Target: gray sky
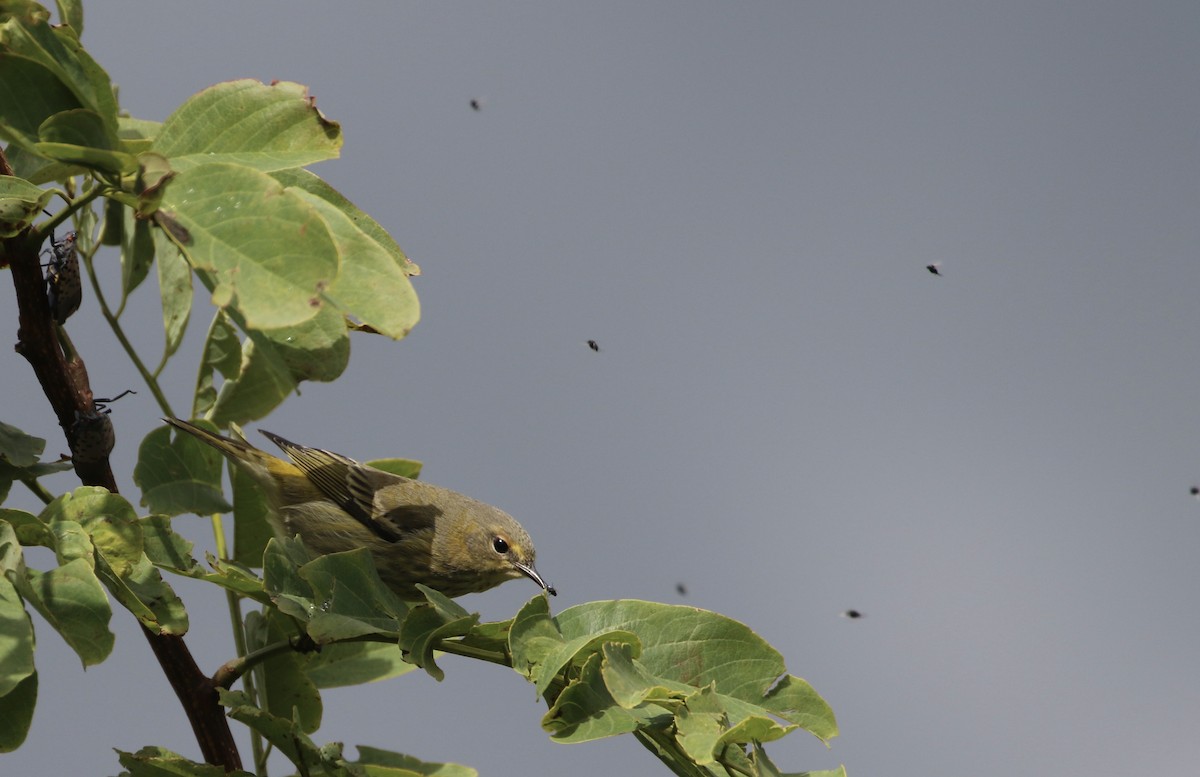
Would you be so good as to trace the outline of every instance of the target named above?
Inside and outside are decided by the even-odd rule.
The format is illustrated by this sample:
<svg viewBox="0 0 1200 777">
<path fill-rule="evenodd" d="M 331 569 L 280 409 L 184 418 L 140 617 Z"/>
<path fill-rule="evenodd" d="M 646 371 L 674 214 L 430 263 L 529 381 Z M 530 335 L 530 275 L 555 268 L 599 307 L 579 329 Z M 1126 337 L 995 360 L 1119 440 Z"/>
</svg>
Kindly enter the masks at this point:
<svg viewBox="0 0 1200 777">
<path fill-rule="evenodd" d="M 83 42 L 119 84 L 124 108 L 159 121 L 196 90 L 240 76 L 304 82 L 347 136 L 342 159 L 313 168 L 387 227 L 425 273 L 417 280 L 424 320 L 405 342 L 356 336 L 349 372 L 334 385 L 311 385 L 260 425 L 290 438 L 364 458 L 401 454 L 426 461 L 425 478 L 505 507 L 531 531 L 558 607 L 628 596 L 705 607 L 742 620 L 764 636 L 833 706 L 843 732 L 829 750 L 800 733 L 767 748 L 786 769 L 848 767 L 852 775 L 1191 774 L 1200 762 L 1200 685 L 1196 679 L 1199 504 L 1187 491 L 1200 480 L 1200 217 L 1198 3 L 950 2 L 297 4 L 284 2 L 168 4 L 91 2 Z M 667 773 L 629 737 L 570 747 L 548 740 L 532 686 L 504 669 L 448 658 L 444 684 L 419 675 L 327 694 L 320 740 L 362 743 L 475 766 L 485 775 Z M 118 772 L 111 749 L 156 744 L 197 756 L 182 713 L 129 615 L 120 612 L 115 656 L 89 672 L 39 620 L 40 704 L 26 747 L 0 759 L 5 774 Z M 52 455 L 67 447 L 25 363 L 11 354 L 0 378 L 7 420 L 48 439 Z M 70 328 L 100 394 L 138 386 L 87 299 Z M 189 645 L 208 670 L 232 655 L 223 595 L 178 582 L 193 619 Z M 129 496 L 137 443 L 159 415 L 146 391 L 115 406 L 117 467 Z M 187 354 L 168 375 L 172 402 L 185 413 L 207 311 L 195 310 Z M 462 602 L 488 619 L 508 618 L 536 589 L 517 582 Z M 149 284 L 135 299 L 139 343 L 156 356 L 161 342 L 158 304 Z M 207 522 L 183 517 L 175 524 L 204 544 Z M 11 286 L 0 300 L 15 339 Z"/>
</svg>

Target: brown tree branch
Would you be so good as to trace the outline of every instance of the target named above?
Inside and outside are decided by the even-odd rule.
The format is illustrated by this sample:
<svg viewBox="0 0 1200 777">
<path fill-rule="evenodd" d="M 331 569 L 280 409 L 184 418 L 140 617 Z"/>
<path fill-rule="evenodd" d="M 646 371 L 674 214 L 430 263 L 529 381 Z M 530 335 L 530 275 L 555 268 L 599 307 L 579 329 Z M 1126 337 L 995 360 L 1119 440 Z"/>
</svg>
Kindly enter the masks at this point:
<svg viewBox="0 0 1200 777">
<path fill-rule="evenodd" d="M 15 350 L 29 362 L 73 450 L 82 425 L 77 422 L 81 417 L 96 415 L 85 363 L 72 348 L 70 357 L 64 355 L 50 311 L 38 255 L 39 245 L 28 230 L 19 236 L 0 241 L 0 257 L 9 260 L 19 311 L 19 331 Z M 218 703 L 217 691 L 210 678 L 201 672 L 182 638 L 178 636 L 157 634 L 143 626 L 143 633 L 183 706 L 206 762 L 221 766 L 228 772 L 241 768 L 241 761 L 223 710 Z M 75 471 L 83 484 L 103 487 L 116 494 L 118 489 L 105 451 L 101 457 L 75 457 Z M 4 156 L 0 151 L 0 174 L 13 174 Z"/>
</svg>

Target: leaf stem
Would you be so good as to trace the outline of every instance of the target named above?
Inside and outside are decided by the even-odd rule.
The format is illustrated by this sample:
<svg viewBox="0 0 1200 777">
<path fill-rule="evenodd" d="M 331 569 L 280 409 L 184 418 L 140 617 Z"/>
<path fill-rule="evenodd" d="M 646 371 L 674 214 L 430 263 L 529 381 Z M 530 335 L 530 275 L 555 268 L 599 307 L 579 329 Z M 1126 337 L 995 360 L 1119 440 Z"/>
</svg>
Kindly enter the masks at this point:
<svg viewBox="0 0 1200 777">
<path fill-rule="evenodd" d="M 113 314 L 101 288 L 93 266 L 93 258 L 99 244 L 93 244 L 89 250 L 81 252 L 91 286 L 105 320 L 159 405 L 160 411 L 169 416 L 175 416 L 155 376 L 149 372 L 125 334 L 117 318 Z"/>
<path fill-rule="evenodd" d="M 283 640 L 265 646 L 240 657 L 231 660 L 222 665 L 212 677 L 212 682 L 216 687 L 227 689 L 253 667 L 275 656 L 297 649 L 292 640 Z"/>
<path fill-rule="evenodd" d="M 44 503 L 48 504 L 53 501 L 54 497 L 36 478 L 20 478 L 20 481 L 39 499 Z"/>
<path fill-rule="evenodd" d="M 438 640 L 437 648 L 445 653 L 457 655 L 493 663 L 512 668 L 511 658 L 506 652 L 490 651 L 464 644 L 457 638 Z"/>
</svg>

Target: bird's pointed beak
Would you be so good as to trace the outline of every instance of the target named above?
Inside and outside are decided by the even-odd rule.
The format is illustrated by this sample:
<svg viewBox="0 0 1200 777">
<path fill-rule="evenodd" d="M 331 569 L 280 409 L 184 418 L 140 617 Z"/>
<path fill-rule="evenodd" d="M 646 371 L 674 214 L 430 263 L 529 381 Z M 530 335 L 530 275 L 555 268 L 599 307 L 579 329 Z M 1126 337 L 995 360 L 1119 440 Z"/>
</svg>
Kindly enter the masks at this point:
<svg viewBox="0 0 1200 777">
<path fill-rule="evenodd" d="M 528 565 L 518 562 L 513 562 L 514 567 L 537 584 L 551 595 L 556 596 L 558 591 L 552 586 L 548 585 L 532 564 Z"/>
</svg>

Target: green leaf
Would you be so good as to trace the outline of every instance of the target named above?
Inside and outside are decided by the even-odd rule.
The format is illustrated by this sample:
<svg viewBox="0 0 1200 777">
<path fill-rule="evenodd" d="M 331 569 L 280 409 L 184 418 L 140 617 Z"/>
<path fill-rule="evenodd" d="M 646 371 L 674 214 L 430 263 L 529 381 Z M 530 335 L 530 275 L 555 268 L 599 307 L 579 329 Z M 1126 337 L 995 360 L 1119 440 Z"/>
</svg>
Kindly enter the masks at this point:
<svg viewBox="0 0 1200 777">
<path fill-rule="evenodd" d="M 151 230 L 153 239 L 163 316 L 163 322 L 165 337 L 164 360 L 175 353 L 182 341 L 189 320 L 193 298 L 192 275 L 188 264 L 179 249 L 159 230 Z"/>
<path fill-rule="evenodd" d="M 264 417 L 277 407 L 296 390 L 296 383 L 282 358 L 269 340 L 260 332 L 251 332 L 241 346 L 241 359 L 237 372 L 232 376 L 227 376 L 221 387 L 212 410 L 212 420 L 219 425 L 241 424 Z"/>
<path fill-rule="evenodd" d="M 602 668 L 605 685 L 616 704 L 631 710 L 647 700 L 673 707 L 687 692 L 682 685 L 666 682 L 648 673 L 634 657 L 631 645 L 614 643 L 603 645 L 601 652 L 604 658 Z"/>
<path fill-rule="evenodd" d="M 325 292 L 338 273 L 338 255 L 327 228 L 312 206 L 265 174 L 241 165 L 208 163 L 179 173 L 166 187 L 161 206 L 190 234 L 190 243 L 180 247 L 194 269 L 203 273 L 212 289 L 214 305 L 221 307 L 233 306 L 243 316 L 249 329 L 265 329 L 296 325 L 313 317 L 326 302 Z M 178 159 L 171 162 L 178 170 Z"/>
<path fill-rule="evenodd" d="M 121 257 L 122 267 L 122 303 L 145 280 L 154 261 L 155 253 L 154 231 L 148 221 L 134 218 L 132 210 L 122 207 L 116 207 L 121 217 L 116 223 L 125 223 L 122 233 L 124 238 Z"/>
<path fill-rule="evenodd" d="M 419 302 L 406 270 L 413 266 L 396 246 L 397 255 L 389 250 L 395 242 L 381 243 L 366 232 L 354 218 L 359 212 L 348 203 L 355 213 L 349 214 L 324 197 L 296 188 L 288 188 L 314 207 L 325 223 L 340 255 L 338 275 L 326 293 L 339 309 L 346 311 L 381 334 L 400 340 L 415 326 L 420 316 Z"/>
<path fill-rule="evenodd" d="M 768 757 L 761 745 L 755 744 L 752 749 L 749 757 L 756 774 L 762 777 L 848 777 L 844 765 L 832 770 L 807 771 L 799 773 L 782 773 Z"/>
<path fill-rule="evenodd" d="M 131 141 L 153 140 L 161 130 L 162 122 L 155 121 L 126 116 L 118 116 L 118 134 L 127 144 Z"/>
<path fill-rule="evenodd" d="M 596 634 L 580 636 L 566 642 L 556 651 L 547 657 L 536 678 L 536 686 L 539 694 L 545 694 L 565 667 L 581 667 L 591 655 L 599 652 L 605 644 L 613 643 L 627 645 L 635 656 L 641 652 L 641 646 L 636 635 L 628 631 L 614 629 Z"/>
<path fill-rule="evenodd" d="M 283 612 L 303 622 L 308 622 L 316 611 L 315 597 L 312 586 L 300 575 L 299 568 L 312 560 L 313 555 L 299 540 L 291 538 L 272 538 L 267 544 L 263 557 L 263 578 L 264 588 L 274 604 Z"/>
<path fill-rule="evenodd" d="M 604 677 L 605 665 L 609 648 L 629 653 L 630 645 L 606 646 L 603 653 L 591 653 L 583 665 L 576 681 L 570 683 L 558 696 L 542 720 L 542 725 L 558 742 L 577 743 L 627 733 L 670 720 L 670 713 L 662 707 L 649 703 L 626 708 L 618 704 L 607 688 Z"/>
<path fill-rule="evenodd" d="M 44 56 L 28 30 L 35 27 L 43 36 L 50 28 L 44 23 L 26 26 L 9 19 L 0 30 L 0 51 L 5 55 L 0 58 L 0 82 L 6 85 L 5 99 L 0 100 L 0 136 L 29 152 L 37 141 L 38 128 L 46 118 L 58 112 L 84 106 L 65 84 L 52 55 Z"/>
<path fill-rule="evenodd" d="M 148 433 L 139 447 L 138 461 L 134 470 L 134 481 L 142 490 L 142 505 L 157 513 L 168 515 L 187 513 L 206 515 L 229 512 L 232 508 L 224 498 L 221 485 L 221 475 L 224 458 L 218 451 L 189 434 L 176 431 L 172 440 L 172 427 L 162 426 Z M 214 432 L 216 427 L 204 421 L 196 423 Z"/>
<path fill-rule="evenodd" d="M 0 753 L 14 751 L 26 740 L 36 703 L 38 684 L 37 672 L 31 674 L 18 683 L 16 687 L 0 698 Z"/>
<path fill-rule="evenodd" d="M 241 692 L 218 689 L 220 703 L 229 709 L 228 715 L 258 732 L 286 757 L 300 768 L 302 774 L 319 774 L 350 775 L 343 765 L 339 746 L 318 748 L 303 730 L 297 721 L 276 716 L 253 705 L 247 695 Z"/>
<path fill-rule="evenodd" d="M 55 552 L 58 563 L 62 565 L 76 559 L 83 559 L 94 568 L 95 560 L 95 549 L 90 536 L 78 522 L 66 520 L 56 520 L 51 524 L 47 526 L 52 539 L 46 546 L 52 548 Z"/>
<path fill-rule="evenodd" d="M 107 125 L 102 117 L 93 110 L 79 108 L 59 112 L 47 118 L 39 127 L 39 142 L 35 143 L 32 150 L 43 157 L 67 164 L 80 166 L 113 175 L 130 173 L 137 169 L 137 158 L 132 154 L 116 150 L 118 143 L 113 127 Z"/>
<path fill-rule="evenodd" d="M 471 614 L 447 597 L 419 583 L 418 588 L 428 602 L 411 607 L 401 626 L 399 641 L 401 647 L 408 651 L 408 660 L 427 671 L 434 679 L 441 681 L 445 674 L 436 664 L 434 654 L 439 640 L 466 635 L 479 620 L 478 614 Z"/>
<path fill-rule="evenodd" d="M 404 660 L 402 652 L 396 644 L 377 642 L 341 642 L 323 646 L 321 650 L 305 654 L 302 658 L 302 666 L 304 671 L 317 688 L 332 688 L 358 685 L 388 679 L 405 674 L 417 668 L 413 663 Z"/>
<path fill-rule="evenodd" d="M 43 189 L 24 179 L 12 176 L 0 176 L 0 238 L 8 238 L 16 235 L 33 224 L 43 210 L 49 203 L 53 195 L 52 191 Z"/>
<path fill-rule="evenodd" d="M 214 316 L 207 335 L 202 354 L 192 413 L 192 418 L 200 418 L 206 416 L 216 402 L 217 394 L 215 383 L 214 372 L 218 372 L 226 379 L 234 378 L 238 375 L 241 359 L 241 346 L 237 331 L 224 311 L 218 310 Z"/>
<path fill-rule="evenodd" d="M 34 672 L 34 638 L 32 624 L 21 599 L 10 577 L 18 570 L 6 569 L 0 579 L 0 696 L 7 695 Z M 16 543 L 10 529 L 0 534 L 0 543 Z"/>
<path fill-rule="evenodd" d="M 28 467 L 37 463 L 45 447 L 45 440 L 25 433 L 16 427 L 0 422 L 0 459 L 16 467 Z"/>
<path fill-rule="evenodd" d="M 549 604 L 544 596 L 538 595 L 529 600 L 516 615 L 509 630 L 508 644 L 514 670 L 522 674 L 532 682 L 540 673 L 540 668 L 549 657 L 557 652 L 565 642 L 555 622 L 549 615 Z"/>
<path fill-rule="evenodd" d="M 360 230 L 385 251 L 407 276 L 421 275 L 420 267 L 407 258 L 403 251 L 383 226 L 368 214 L 356 206 L 321 178 L 310 171 L 296 168 L 284 169 L 271 172 L 272 177 L 288 187 L 294 187 L 308 194 L 326 201 L 350 220 Z"/>
<path fill-rule="evenodd" d="M 264 582 L 249 569 L 234 561 L 218 559 L 210 554 L 206 554 L 206 560 L 212 570 L 195 576 L 199 579 L 211 582 L 235 593 L 252 599 L 263 604 L 269 604 L 271 599 L 264 590 Z"/>
<path fill-rule="evenodd" d="M 0 102 L 0 138 L 6 139 L 28 154 L 41 156 L 38 131 L 47 118 L 72 109 L 88 109 L 98 115 L 109 137 L 115 139 L 117 107 L 112 85 L 107 75 L 79 44 L 76 32 L 69 27 L 50 28 L 43 14 L 22 19 L 10 18 L 0 27 L 0 81 L 8 87 Z M 52 179 L 44 177 L 44 165 L 33 160 L 22 160 L 21 172 L 36 183 Z M 56 146 L 47 149 L 57 153 Z"/>
<path fill-rule="evenodd" d="M 290 374 L 293 386 L 303 381 L 331 382 L 340 376 L 349 362 L 350 346 L 347 327 L 343 316 L 334 308 L 324 307 L 315 317 L 295 326 L 261 331 L 261 339 L 255 339 L 254 344 L 259 350 L 270 346 Z"/>
<path fill-rule="evenodd" d="M 426 777 L 478 777 L 478 773 L 475 769 L 457 764 L 424 762 L 411 756 L 362 745 L 357 745 L 359 758 L 354 764 L 364 767 L 364 773 L 370 777 L 390 777 L 396 773 L 392 770 L 397 769 Z M 390 767 L 389 771 L 373 770 L 371 766 Z"/>
<path fill-rule="evenodd" d="M 489 653 L 493 653 L 510 657 L 509 665 L 512 665 L 508 642 L 512 623 L 512 619 L 505 621 L 480 623 L 458 641 L 459 645 Z"/>
<path fill-rule="evenodd" d="M 76 523 L 84 529 L 98 552 L 103 554 L 116 575 L 126 577 L 143 557 L 141 531 L 133 507 L 124 498 L 101 487 L 83 486 L 70 493 L 63 494 L 45 508 L 40 518 L 53 528 L 56 522 Z"/>
<path fill-rule="evenodd" d="M 25 585 L 18 586 L 24 596 L 77 654 L 85 667 L 101 663 L 110 655 L 116 638 L 109 627 L 112 615 L 110 603 L 90 563 L 86 559 L 78 558 L 63 565 L 45 572 L 26 570 L 27 581 Z"/>
<path fill-rule="evenodd" d="M 303 671 L 305 661 L 296 651 L 288 651 L 271 657 L 260 665 L 259 676 L 264 679 L 259 689 L 265 699 L 267 711 L 282 718 L 294 718 L 305 733 L 312 733 L 320 726 L 323 710 L 321 698 L 316 686 Z M 265 641 L 253 648 L 262 648 L 267 644 L 288 640 L 295 636 L 295 621 L 276 610 L 268 609 L 266 615 Z"/>
<path fill-rule="evenodd" d="M 188 631 L 188 617 L 182 602 L 145 555 L 124 577 L 116 575 L 102 554 L 96 558 L 96 574 L 112 595 L 146 627 L 160 634 L 182 635 Z"/>
<path fill-rule="evenodd" d="M 128 777 L 250 777 L 252 773 L 241 770 L 226 773 L 222 767 L 214 765 L 191 761 L 175 753 L 160 747 L 145 747 L 134 753 L 117 750 L 121 766 L 128 770 Z"/>
<path fill-rule="evenodd" d="M 0 508 L 0 520 L 12 526 L 20 545 L 25 546 L 39 546 L 54 549 L 57 544 L 54 534 L 37 516 L 23 511 L 5 508 Z"/>
<path fill-rule="evenodd" d="M 82 47 L 78 39 L 79 30 L 68 27 L 50 27 L 44 20 L 37 24 L 7 24 L 0 33 L 0 44 L 9 54 L 26 57 L 47 69 L 74 95 L 76 106 L 94 110 L 115 135 L 117 111 L 117 104 L 111 81 L 103 70 Z M 42 119 L 58 111 L 47 111 L 42 115 Z M 36 105 L 28 110 L 36 113 Z"/>
<path fill-rule="evenodd" d="M 314 595 L 314 608 L 307 632 L 318 644 L 368 634 L 379 634 L 398 637 L 402 620 L 409 609 L 381 582 L 368 549 L 359 549 L 319 556 L 299 569 L 299 575 L 311 585 Z"/>
<path fill-rule="evenodd" d="M 703 765 L 715 762 L 714 754 L 717 744 L 725 728 L 727 718 L 713 687 L 709 685 L 688 698 L 684 706 L 675 717 L 677 734 L 676 738 L 685 752 L 698 764 Z"/>
<path fill-rule="evenodd" d="M 153 515 L 140 519 L 142 530 L 144 551 L 151 562 L 158 566 L 186 576 L 195 576 L 203 574 L 199 563 L 192 554 L 192 543 L 172 530 L 170 517 L 159 515 Z"/>
<path fill-rule="evenodd" d="M 40 438 L 29 435 L 17 428 L 0 421 L 0 499 L 5 494 L 13 481 L 21 479 L 35 479 L 52 473 L 71 469 L 72 465 L 70 461 L 42 462 L 38 460 L 44 449 L 46 441 Z"/>
<path fill-rule="evenodd" d="M 643 647 L 639 663 L 654 676 L 701 689 L 714 682 L 734 723 L 747 716 L 764 712 L 799 725 L 824 741 L 838 734 L 833 712 L 803 679 L 787 675 L 782 657 L 764 640 L 741 623 L 715 613 L 689 607 L 628 600 L 586 603 L 566 610 L 555 619 L 564 637 L 570 639 L 610 629 L 625 629 L 637 635 Z"/>
<path fill-rule="evenodd" d="M 340 126 L 322 117 L 303 85 L 287 82 L 277 82 L 271 85 L 246 79 L 221 83 L 203 90 L 190 98 L 167 119 L 155 139 L 154 150 L 172 159 L 174 169 L 183 170 L 214 163 L 234 163 L 264 171 L 300 167 L 337 156 L 342 143 Z"/>
<path fill-rule="evenodd" d="M 231 463 L 230 467 L 234 501 L 234 559 L 240 563 L 249 566 L 260 566 L 267 543 L 276 535 L 271 523 L 269 507 L 263 492 L 251 475 Z"/>
<path fill-rule="evenodd" d="M 56 0 L 60 20 L 65 24 L 70 26 L 74 31 L 77 37 L 83 35 L 84 25 L 84 18 L 81 0 Z"/>
</svg>

